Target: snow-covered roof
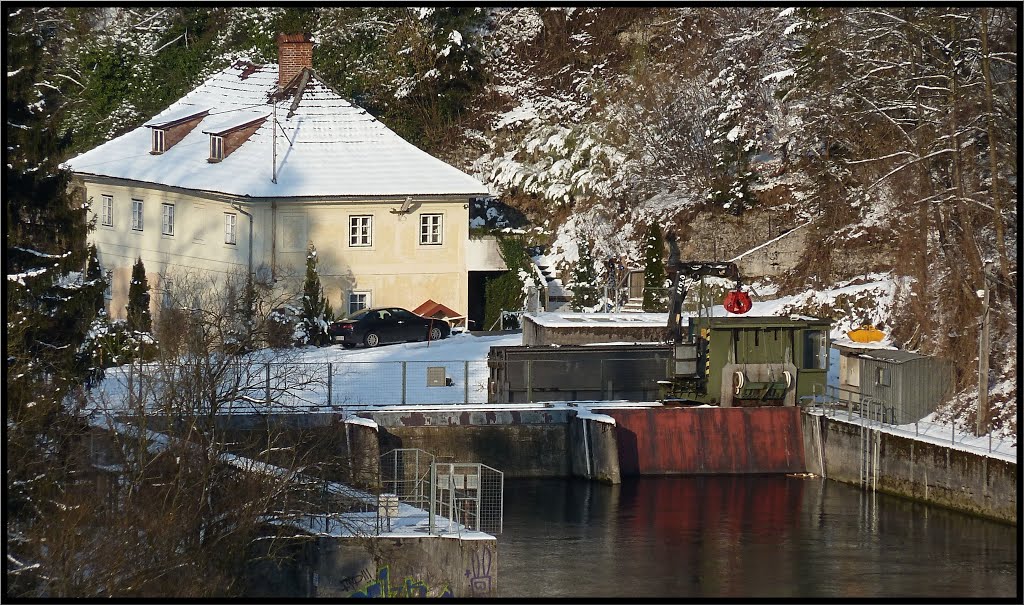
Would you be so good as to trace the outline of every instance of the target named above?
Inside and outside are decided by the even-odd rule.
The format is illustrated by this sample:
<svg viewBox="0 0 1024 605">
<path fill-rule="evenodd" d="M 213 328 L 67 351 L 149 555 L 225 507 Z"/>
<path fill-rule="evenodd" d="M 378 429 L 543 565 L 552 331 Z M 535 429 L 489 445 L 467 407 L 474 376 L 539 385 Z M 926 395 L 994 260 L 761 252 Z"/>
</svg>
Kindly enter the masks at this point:
<svg viewBox="0 0 1024 605">
<path fill-rule="evenodd" d="M 489 194 L 483 183 L 410 144 L 364 110 L 339 96 L 315 76 L 310 78 L 294 114 L 288 117 L 292 97 L 277 101 L 277 117 L 283 131 L 277 135 L 277 182 L 273 183 L 273 120 L 268 118 L 250 138 L 220 162 L 208 163 L 209 133 L 224 129 L 225 124 L 239 125 L 274 111 L 269 98 L 278 83 L 277 64 L 254 66 L 240 61 L 213 76 L 145 124 L 160 125 L 208 110 L 209 114 L 180 141 L 160 155 L 151 155 L 151 130 L 144 125 L 67 161 L 66 165 L 76 173 L 132 180 L 194 190 L 260 198 L 269 197 L 453 196 L 466 197 Z"/>
</svg>

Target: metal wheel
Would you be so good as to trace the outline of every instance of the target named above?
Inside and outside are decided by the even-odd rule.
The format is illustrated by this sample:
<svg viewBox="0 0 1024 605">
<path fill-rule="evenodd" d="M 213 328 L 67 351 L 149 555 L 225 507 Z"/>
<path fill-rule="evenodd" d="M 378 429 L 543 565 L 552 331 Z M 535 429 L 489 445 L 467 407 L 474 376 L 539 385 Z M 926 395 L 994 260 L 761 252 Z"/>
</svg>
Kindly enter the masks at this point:
<svg viewBox="0 0 1024 605">
<path fill-rule="evenodd" d="M 428 339 L 431 340 L 440 340 L 442 337 L 442 332 L 439 327 L 433 327 L 429 330 Z"/>
<path fill-rule="evenodd" d="M 379 337 L 376 333 L 370 332 L 365 335 L 364 342 L 367 347 L 377 347 L 380 341 Z"/>
</svg>

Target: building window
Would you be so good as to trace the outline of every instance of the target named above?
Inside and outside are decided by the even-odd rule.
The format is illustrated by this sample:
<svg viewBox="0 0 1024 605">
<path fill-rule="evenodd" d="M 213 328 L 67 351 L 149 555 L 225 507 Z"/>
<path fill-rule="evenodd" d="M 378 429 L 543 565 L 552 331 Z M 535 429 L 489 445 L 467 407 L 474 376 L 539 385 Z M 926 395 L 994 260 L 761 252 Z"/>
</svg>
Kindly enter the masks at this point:
<svg viewBox="0 0 1024 605">
<path fill-rule="evenodd" d="M 113 274 L 112 270 L 106 270 L 104 273 L 105 282 L 104 299 L 108 301 L 112 299 L 112 290 Z"/>
<path fill-rule="evenodd" d="M 152 131 L 152 153 L 163 153 L 165 150 L 165 130 L 153 128 Z"/>
<path fill-rule="evenodd" d="M 803 369 L 825 369 L 827 366 L 827 349 L 826 332 L 823 330 L 805 330 L 803 333 Z"/>
<path fill-rule="evenodd" d="M 442 243 L 441 233 L 442 231 L 442 214 L 421 214 L 420 239 L 420 245 L 438 245 Z"/>
<path fill-rule="evenodd" d="M 174 236 L 174 205 L 165 203 L 162 206 L 162 235 Z"/>
<path fill-rule="evenodd" d="M 352 292 L 349 294 L 348 309 L 348 314 L 350 315 L 362 309 L 370 307 L 370 292 Z"/>
<path fill-rule="evenodd" d="M 350 216 L 350 234 L 349 245 L 353 247 L 363 247 L 372 245 L 372 216 Z"/>
<path fill-rule="evenodd" d="M 223 137 L 215 135 L 211 135 L 210 142 L 210 160 L 214 161 L 218 161 L 222 160 L 224 156 Z"/>
<path fill-rule="evenodd" d="M 236 237 L 237 215 L 234 213 L 225 213 L 225 243 L 227 244 L 236 245 Z"/>
<path fill-rule="evenodd" d="M 876 386 L 891 386 L 891 373 L 889 367 L 877 367 L 876 370 Z"/>
<path fill-rule="evenodd" d="M 143 200 L 132 199 L 132 229 L 138 231 L 143 231 Z"/>
<path fill-rule="evenodd" d="M 101 202 L 101 224 L 105 226 L 113 226 L 113 199 L 111 195 L 102 195 Z"/>
</svg>

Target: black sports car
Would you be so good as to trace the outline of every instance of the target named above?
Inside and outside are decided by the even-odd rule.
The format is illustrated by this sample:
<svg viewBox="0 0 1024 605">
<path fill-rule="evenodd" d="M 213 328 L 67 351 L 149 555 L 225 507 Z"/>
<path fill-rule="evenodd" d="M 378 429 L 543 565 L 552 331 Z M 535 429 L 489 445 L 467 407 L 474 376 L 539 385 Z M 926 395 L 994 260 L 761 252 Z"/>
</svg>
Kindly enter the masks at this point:
<svg viewBox="0 0 1024 605">
<path fill-rule="evenodd" d="M 363 309 L 346 318 L 333 322 L 327 330 L 332 342 L 340 342 L 346 348 L 351 348 L 361 343 L 370 348 L 385 343 L 430 340 L 437 340 L 448 337 L 452 329 L 446 320 L 428 318 L 417 315 L 405 309 L 392 307 Z"/>
</svg>

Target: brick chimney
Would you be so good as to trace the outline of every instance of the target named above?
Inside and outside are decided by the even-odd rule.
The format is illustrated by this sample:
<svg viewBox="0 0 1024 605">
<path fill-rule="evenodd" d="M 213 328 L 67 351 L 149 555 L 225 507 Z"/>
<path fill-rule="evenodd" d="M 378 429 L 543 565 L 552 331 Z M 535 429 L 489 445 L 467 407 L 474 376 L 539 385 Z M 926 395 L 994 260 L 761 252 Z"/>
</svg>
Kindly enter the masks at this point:
<svg viewBox="0 0 1024 605">
<path fill-rule="evenodd" d="M 306 34 L 286 34 L 282 33 L 277 36 L 279 72 L 279 86 L 284 87 L 304 68 L 312 68 L 312 55 L 313 43 Z"/>
</svg>

